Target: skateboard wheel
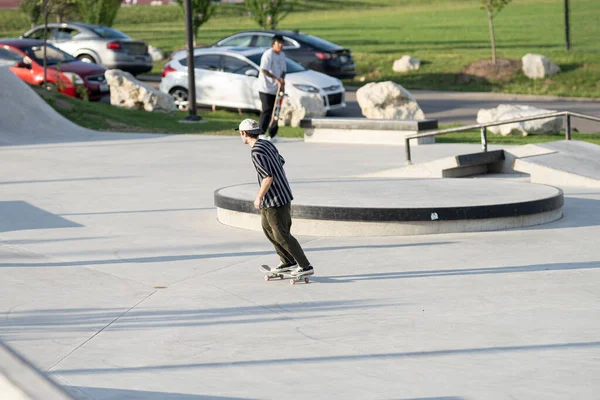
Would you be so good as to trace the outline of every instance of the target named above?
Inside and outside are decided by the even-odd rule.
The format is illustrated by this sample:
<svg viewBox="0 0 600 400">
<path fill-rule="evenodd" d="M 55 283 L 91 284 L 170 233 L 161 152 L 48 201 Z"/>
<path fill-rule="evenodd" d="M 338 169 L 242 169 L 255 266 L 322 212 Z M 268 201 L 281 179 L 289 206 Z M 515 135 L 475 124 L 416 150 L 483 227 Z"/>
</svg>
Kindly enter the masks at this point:
<svg viewBox="0 0 600 400">
<path fill-rule="evenodd" d="M 290 282 L 291 285 L 295 285 L 296 281 L 293 279 L 291 279 Z"/>
<path fill-rule="evenodd" d="M 284 279 L 284 275 L 282 274 L 280 274 L 279 277 L 280 279 Z"/>
<path fill-rule="evenodd" d="M 264 279 L 265 281 L 269 281 L 270 279 L 270 277 L 266 275 L 265 274 Z"/>
<path fill-rule="evenodd" d="M 306 278 L 304 279 L 305 283 L 309 284 L 307 283 L 311 282 L 309 280 L 309 278 Z"/>
</svg>

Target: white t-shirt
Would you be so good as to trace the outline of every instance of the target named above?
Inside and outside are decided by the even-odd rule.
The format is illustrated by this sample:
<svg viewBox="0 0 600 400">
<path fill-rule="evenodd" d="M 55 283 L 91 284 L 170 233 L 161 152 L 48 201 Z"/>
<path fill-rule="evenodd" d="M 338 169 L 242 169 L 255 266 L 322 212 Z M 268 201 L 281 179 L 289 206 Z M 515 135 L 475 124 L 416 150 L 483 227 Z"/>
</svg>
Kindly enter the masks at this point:
<svg viewBox="0 0 600 400">
<path fill-rule="evenodd" d="M 278 54 L 274 52 L 272 48 L 264 52 L 261 58 L 258 88 L 260 92 L 272 94 L 277 94 L 277 82 L 273 79 L 264 75 L 262 71 L 263 69 L 268 71 L 277 78 L 281 78 L 286 71 L 286 58 L 284 52 L 282 51 Z"/>
</svg>

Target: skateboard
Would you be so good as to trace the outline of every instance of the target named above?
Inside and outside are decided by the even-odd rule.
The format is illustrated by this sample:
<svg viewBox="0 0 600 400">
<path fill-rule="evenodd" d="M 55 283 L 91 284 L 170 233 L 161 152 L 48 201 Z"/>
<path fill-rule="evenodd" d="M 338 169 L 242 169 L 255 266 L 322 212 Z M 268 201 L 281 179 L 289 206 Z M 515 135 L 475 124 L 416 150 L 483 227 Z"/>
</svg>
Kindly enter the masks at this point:
<svg viewBox="0 0 600 400">
<path fill-rule="evenodd" d="M 278 83 L 278 88 L 277 92 L 273 111 L 270 123 L 268 128 L 270 129 L 273 125 L 274 123 L 278 123 L 279 117 L 281 110 L 282 103 L 285 96 L 284 90 Z"/>
<path fill-rule="evenodd" d="M 306 283 L 310 282 L 309 278 L 305 275 L 295 276 L 289 273 L 285 272 L 273 273 L 268 265 L 262 265 L 258 268 L 265 274 L 264 280 L 267 281 L 277 278 L 282 279 L 287 278 L 291 278 L 289 283 L 293 285 L 302 280 Z"/>
</svg>

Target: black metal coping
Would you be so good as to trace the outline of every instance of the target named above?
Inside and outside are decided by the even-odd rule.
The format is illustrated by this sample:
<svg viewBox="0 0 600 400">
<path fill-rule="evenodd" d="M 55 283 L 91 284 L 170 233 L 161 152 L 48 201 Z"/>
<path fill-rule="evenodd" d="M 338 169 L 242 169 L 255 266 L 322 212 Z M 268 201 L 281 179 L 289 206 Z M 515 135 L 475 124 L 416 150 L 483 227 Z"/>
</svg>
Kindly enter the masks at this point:
<svg viewBox="0 0 600 400">
<path fill-rule="evenodd" d="M 308 118 L 300 121 L 300 127 L 305 128 L 347 129 L 380 130 L 392 130 L 417 132 L 434 129 L 438 129 L 438 120 L 434 119 L 414 120 L 396 120 L 378 119 L 356 118 L 331 117 L 325 118 Z"/>
<path fill-rule="evenodd" d="M 292 204 L 292 218 L 305 219 L 340 221 L 371 222 L 448 221 L 473 220 L 526 216 L 560 209 L 564 203 L 563 191 L 559 189 L 559 193 L 550 197 L 523 202 L 491 205 L 455 207 L 399 208 L 385 208 L 343 207 L 320 206 Z M 260 214 L 260 211 L 254 208 L 253 201 L 238 199 L 219 194 L 219 189 L 214 192 L 214 203 L 217 208 L 252 214 Z M 438 217 L 432 220 L 432 215 Z"/>
</svg>

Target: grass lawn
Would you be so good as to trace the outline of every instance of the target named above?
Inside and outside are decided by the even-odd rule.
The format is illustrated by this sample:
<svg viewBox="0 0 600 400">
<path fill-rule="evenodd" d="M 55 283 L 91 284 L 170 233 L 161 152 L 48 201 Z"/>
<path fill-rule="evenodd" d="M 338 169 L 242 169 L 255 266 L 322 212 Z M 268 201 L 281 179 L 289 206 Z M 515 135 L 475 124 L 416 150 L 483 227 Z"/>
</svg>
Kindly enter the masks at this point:
<svg viewBox="0 0 600 400">
<path fill-rule="evenodd" d="M 62 115 L 77 124 L 90 129 L 119 132 L 131 132 L 183 134 L 238 135 L 234 130 L 242 119 L 249 118 L 258 119 L 257 114 L 245 114 L 241 115 L 236 112 L 221 110 L 213 112 L 206 109 L 199 110 L 199 115 L 207 122 L 196 124 L 180 123 L 188 114 L 184 112 L 177 112 L 173 114 L 155 113 L 122 109 L 103 103 L 82 101 L 54 92 L 49 92 L 34 86 L 34 90 L 44 98 L 46 102 Z M 516 145 L 564 140 L 564 134 L 519 136 L 515 135 L 502 136 L 488 133 L 488 143 L 493 144 Z M 469 131 L 444 135 L 436 137 L 436 143 L 480 143 L 480 131 Z M 294 138 L 303 138 L 303 128 L 283 127 L 278 130 L 281 137 Z M 600 145 L 600 134 L 574 133 L 572 135 L 573 139 L 591 142 Z M 455 125 L 441 125 L 440 129 L 455 127 Z"/>
<path fill-rule="evenodd" d="M 526 136 L 512 135 L 505 136 L 497 135 L 488 132 L 487 137 L 489 144 L 502 145 L 519 145 L 541 143 L 565 140 L 565 135 L 562 133 L 547 135 L 530 135 Z M 480 132 L 476 131 L 468 131 L 436 136 L 436 143 L 474 143 L 481 144 L 481 139 Z M 591 134 L 572 132 L 572 139 L 577 140 L 584 141 L 600 145 L 600 134 Z M 441 127 L 443 129 L 448 127 Z"/>
<path fill-rule="evenodd" d="M 528 79 L 519 71 L 512 75 L 509 81 L 482 81 L 467 83 L 457 82 L 456 76 L 467 65 L 479 59 L 491 57 L 486 17 L 477 0 L 300 0 L 297 9 L 281 22 L 280 29 L 296 29 L 319 36 L 347 47 L 353 51 L 359 72 L 357 79 L 345 84 L 363 85 L 358 79 L 364 77 L 366 82 L 372 81 L 393 80 L 410 89 L 484 91 L 600 98 L 600 0 L 571 0 L 572 52 L 564 50 L 563 0 L 516 0 L 507 6 L 495 19 L 498 57 L 519 59 L 528 52 L 544 54 L 561 67 L 563 72 L 547 79 L 533 81 Z M 183 14 L 179 6 L 138 7 L 122 7 L 114 26 L 135 38 L 144 40 L 168 52 L 182 48 L 185 44 Z M 218 5 L 218 12 L 199 32 L 199 43 L 209 44 L 234 32 L 257 27 L 241 5 Z M 0 15 L 0 37 L 17 37 L 29 26 L 19 10 L 1 10 Z M 401 74 L 392 72 L 393 61 L 406 53 L 422 60 L 421 70 Z M 158 62 L 153 72 L 158 73 L 164 63 Z"/>
<path fill-rule="evenodd" d="M 182 134 L 238 135 L 234 130 L 244 118 L 258 118 L 257 114 L 245 114 L 241 115 L 235 112 L 225 111 L 212 111 L 204 109 L 199 110 L 199 114 L 206 122 L 194 124 L 180 123 L 189 114 L 184 112 L 178 112 L 170 114 L 128 110 L 97 102 L 89 102 L 75 99 L 56 92 L 50 92 L 37 87 L 33 87 L 46 101 L 50 105 L 63 116 L 79 125 L 90 129 L 107 131 Z M 281 137 L 303 137 L 303 132 L 302 128 L 283 127 L 278 131 Z"/>
</svg>

